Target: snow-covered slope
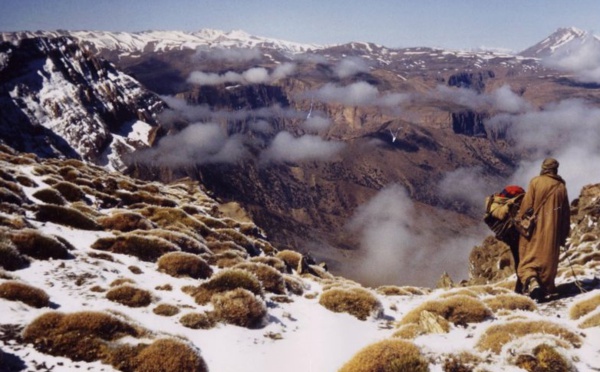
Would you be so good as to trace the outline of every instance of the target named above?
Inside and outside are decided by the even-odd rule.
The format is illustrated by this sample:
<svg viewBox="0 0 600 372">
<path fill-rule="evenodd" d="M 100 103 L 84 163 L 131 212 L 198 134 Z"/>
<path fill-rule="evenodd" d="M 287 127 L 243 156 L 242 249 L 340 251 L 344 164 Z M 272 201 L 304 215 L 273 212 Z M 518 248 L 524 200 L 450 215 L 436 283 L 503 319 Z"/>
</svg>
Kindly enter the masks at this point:
<svg viewBox="0 0 600 372">
<path fill-rule="evenodd" d="M 115 169 L 123 168 L 122 156 L 137 148 L 149 146 L 150 130 L 156 125 L 155 116 L 164 106 L 163 102 L 155 95 L 144 89 L 137 81 L 116 69 L 109 63 L 96 58 L 80 48 L 79 44 L 72 38 L 59 37 L 54 39 L 42 38 L 26 39 L 17 46 L 9 43 L 0 44 L 0 105 L 2 112 L 0 119 L 0 137 L 17 148 L 43 155 L 63 155 L 82 158 Z"/>
<path fill-rule="evenodd" d="M 537 306 L 526 297 L 509 294 L 512 283 L 445 289 L 387 286 L 372 289 L 331 274 L 299 254 L 275 249 L 241 211 L 219 203 L 205 194 L 196 183 L 183 180 L 170 185 L 143 182 L 74 161 L 42 160 L 0 146 L 0 174 L 2 181 L 0 217 L 0 266 L 0 305 L 0 370 L 24 370 L 97 371 L 179 371 L 190 358 L 197 362 L 188 371 L 236 372 L 241 371 L 335 372 L 345 365 L 364 347 L 386 340 L 402 345 L 401 349 L 365 355 L 360 362 L 345 366 L 344 371 L 373 371 L 364 365 L 388 365 L 392 362 L 424 367 L 431 371 L 483 370 L 488 371 L 516 371 L 549 362 L 560 371 L 592 371 L 600 369 L 600 286 L 597 279 L 598 216 L 585 216 L 575 230 L 579 235 L 571 237 L 569 256 L 588 293 L 563 291 L 561 298 Z M 211 272 L 200 277 L 189 263 L 170 264 L 154 250 L 159 246 L 176 253 L 187 252 L 187 262 L 201 260 L 209 264 Z M 559 272 L 559 288 L 576 289 L 570 269 L 563 257 Z M 162 338 L 176 343 L 178 352 L 189 352 L 189 358 L 177 358 L 157 347 Z M 83 216 L 73 220 L 46 213 L 58 204 L 66 211 L 78 210 Z M 199 288 L 212 288 L 215 293 L 207 304 L 199 300 Z M 250 327 L 241 323 L 253 310 L 261 311 Z M 595 199 L 587 197 L 581 211 L 594 210 Z M 239 280 L 228 283 L 215 280 L 233 272 Z M 416 356 L 402 354 L 407 344 L 416 346 Z M 117 296 L 121 291 L 136 291 L 136 296 Z M 154 364 L 150 370 L 144 363 L 148 357 Z M 53 205 L 42 203 L 52 195 Z"/>
<path fill-rule="evenodd" d="M 116 51 L 121 56 L 139 55 L 140 53 L 161 52 L 172 50 L 190 49 L 194 50 L 200 47 L 217 46 L 223 48 L 249 48 L 258 47 L 278 50 L 290 53 L 300 53 L 321 48 L 319 45 L 304 44 L 255 36 L 249 34 L 243 31 L 237 30 L 226 32 L 210 29 L 204 29 L 196 32 L 170 31 L 148 31 L 131 33 L 125 32 L 90 31 L 64 31 L 10 32 L 0 33 L 0 40 L 16 43 L 21 39 L 35 37 L 46 37 L 69 36 L 76 38 L 91 51 L 98 53 Z"/>
<path fill-rule="evenodd" d="M 600 42 L 597 36 L 594 36 L 587 32 L 574 27 L 570 27 L 568 28 L 560 28 L 555 32 L 540 42 L 519 53 L 519 55 L 526 57 L 544 58 L 552 55 L 560 49 L 568 48 L 569 46 L 574 47 L 581 44 L 586 38 L 593 38 Z"/>
</svg>

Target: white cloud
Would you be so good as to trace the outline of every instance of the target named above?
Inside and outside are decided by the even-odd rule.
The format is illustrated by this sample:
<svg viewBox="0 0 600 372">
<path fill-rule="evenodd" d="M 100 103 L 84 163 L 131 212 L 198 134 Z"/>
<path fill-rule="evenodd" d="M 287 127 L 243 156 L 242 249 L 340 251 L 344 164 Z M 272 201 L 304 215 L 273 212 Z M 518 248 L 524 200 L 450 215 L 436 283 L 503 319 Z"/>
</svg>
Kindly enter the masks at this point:
<svg viewBox="0 0 600 372">
<path fill-rule="evenodd" d="M 433 286 L 445 270 L 455 279 L 465 278 L 467 274 L 468 253 L 474 245 L 481 241 L 481 236 L 463 230 L 459 238 L 449 238 L 444 241 L 439 240 L 439 219 L 430 212 L 426 215 L 420 214 L 404 188 L 396 184 L 392 184 L 380 191 L 370 200 L 358 208 L 348 225 L 349 230 L 360 234 L 361 265 L 357 269 L 356 275 L 361 281 L 375 285 L 388 284 Z"/>
<path fill-rule="evenodd" d="M 261 153 L 261 162 L 297 162 L 311 160 L 327 160 L 339 153 L 345 146 L 342 142 L 326 141 L 320 137 L 313 135 L 305 135 L 298 138 L 293 136 L 288 132 L 284 131 L 277 134 L 268 148 Z"/>
<path fill-rule="evenodd" d="M 287 77 L 295 72 L 296 65 L 291 63 L 286 63 L 277 66 L 271 74 L 266 68 L 260 67 L 251 68 L 241 73 L 229 71 L 223 74 L 212 73 L 208 73 L 200 71 L 193 71 L 188 77 L 187 82 L 198 85 L 217 85 L 229 83 L 244 84 L 267 84 L 280 79 Z"/>
<path fill-rule="evenodd" d="M 591 36 L 586 38 L 580 43 L 570 43 L 558 50 L 550 56 L 541 61 L 548 66 L 563 71 L 575 74 L 576 79 L 583 82 L 587 82 L 600 83 L 600 40 Z"/>
<path fill-rule="evenodd" d="M 525 111 L 531 108 L 530 104 L 511 90 L 510 86 L 505 85 L 489 93 L 484 93 L 480 94 L 471 89 L 463 88 L 450 87 L 443 85 L 438 85 L 435 90 L 430 93 L 431 98 L 455 103 L 473 110 L 492 110 L 511 113 L 516 113 Z"/>
<path fill-rule="evenodd" d="M 365 60 L 361 58 L 357 57 L 349 57 L 341 60 L 338 64 L 334 66 L 333 70 L 336 75 L 341 79 L 349 77 L 359 73 L 364 73 L 369 72 L 369 66 Z"/>
<path fill-rule="evenodd" d="M 327 129 L 332 123 L 330 119 L 325 117 L 317 116 L 312 116 L 301 124 L 301 129 L 302 128 L 310 132 L 315 132 L 317 133 Z"/>
<path fill-rule="evenodd" d="M 228 49 L 220 47 L 215 48 L 205 47 L 198 47 L 196 58 L 201 58 L 213 60 L 218 60 L 230 62 L 248 62 L 262 59 L 262 54 L 260 50 L 256 48 L 232 48 Z"/>
<path fill-rule="evenodd" d="M 327 83 L 319 89 L 310 93 L 311 97 L 324 102 L 342 104 L 348 106 L 377 106 L 392 107 L 400 104 L 408 99 L 410 95 L 397 93 L 385 94 L 380 94 L 377 88 L 365 82 L 358 82 L 345 86 L 341 86 L 331 83 Z"/>
<path fill-rule="evenodd" d="M 160 140 L 157 147 L 136 153 L 136 161 L 175 167 L 186 166 L 192 164 L 217 163 L 234 163 L 244 158 L 247 154 L 241 135 L 229 136 L 220 125 L 213 123 L 206 124 L 194 124 L 190 125 L 177 134 L 167 136 Z"/>
</svg>

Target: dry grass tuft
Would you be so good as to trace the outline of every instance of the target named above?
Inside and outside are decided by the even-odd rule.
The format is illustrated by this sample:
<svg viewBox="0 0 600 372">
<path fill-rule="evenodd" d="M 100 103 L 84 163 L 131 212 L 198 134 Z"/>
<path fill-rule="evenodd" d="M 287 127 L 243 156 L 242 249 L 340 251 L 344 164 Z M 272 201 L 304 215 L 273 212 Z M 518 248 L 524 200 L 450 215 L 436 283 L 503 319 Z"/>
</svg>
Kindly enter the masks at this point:
<svg viewBox="0 0 600 372">
<path fill-rule="evenodd" d="M 212 230 L 202 222 L 191 216 L 181 209 L 175 208 L 159 207 L 149 206 L 138 211 L 153 222 L 159 227 L 168 230 L 172 230 L 187 233 L 192 236 L 199 234 L 204 237 L 209 236 L 212 232 Z"/>
<path fill-rule="evenodd" d="M 98 217 L 97 222 L 106 230 L 115 230 L 123 232 L 128 232 L 136 230 L 150 230 L 155 226 L 145 217 L 138 213 L 126 211 L 121 211 L 108 216 Z"/>
<path fill-rule="evenodd" d="M 233 267 L 249 271 L 255 275 L 261 283 L 265 291 L 277 294 L 286 294 L 286 287 L 285 282 L 281 273 L 272 267 L 261 263 L 243 262 Z"/>
<path fill-rule="evenodd" d="M 209 236 L 207 240 L 207 246 L 213 254 L 220 254 L 228 252 L 233 252 L 233 251 L 237 252 L 239 256 L 244 258 L 248 257 L 248 255 L 244 248 L 238 245 L 231 241 L 226 241 L 214 240 L 217 239 L 213 236 Z"/>
<path fill-rule="evenodd" d="M 179 313 L 180 311 L 178 307 L 173 305 L 167 304 L 159 304 L 153 309 L 153 313 L 159 315 L 168 317 L 173 316 Z"/>
<path fill-rule="evenodd" d="M 250 261 L 253 262 L 262 263 L 270 266 L 282 273 L 287 273 L 287 270 L 285 262 L 281 259 L 276 257 L 260 256 L 258 257 L 254 257 L 250 258 Z"/>
<path fill-rule="evenodd" d="M 236 244 L 243 248 L 251 256 L 257 256 L 260 254 L 260 250 L 254 245 L 254 240 L 249 238 L 243 234 L 236 230 L 231 228 L 226 228 L 224 229 L 215 229 L 214 232 L 219 235 L 219 240 L 228 241 L 232 241 Z"/>
<path fill-rule="evenodd" d="M 33 225 L 28 222 L 25 218 L 23 212 L 23 215 L 16 215 L 17 213 L 21 213 L 17 210 L 13 210 L 7 211 L 2 208 L 9 205 L 4 204 L 0 204 L 0 212 L 6 213 L 6 215 L 0 214 L 0 227 L 4 226 L 10 229 L 15 229 L 17 230 L 27 228 L 33 228 Z"/>
<path fill-rule="evenodd" d="M 600 293 L 581 301 L 576 302 L 570 309 L 569 315 L 572 320 L 576 320 L 588 314 L 599 307 L 600 307 Z"/>
<path fill-rule="evenodd" d="M 493 297 L 484 299 L 484 303 L 494 312 L 501 310 L 516 310 L 533 311 L 537 310 L 537 306 L 534 301 L 529 298 L 525 296 L 514 294 L 502 294 Z"/>
<path fill-rule="evenodd" d="M 136 257 L 143 261 L 154 262 L 165 253 L 179 251 L 179 248 L 172 243 L 164 239 L 156 237 L 148 237 L 130 233 L 125 233 L 116 237 L 101 238 L 92 244 L 91 248 L 104 251 L 108 251 L 114 253 L 131 255 Z"/>
<path fill-rule="evenodd" d="M 114 280 L 108 285 L 111 287 L 116 287 L 125 284 L 135 284 L 135 282 L 133 279 L 127 278 L 119 278 Z"/>
<path fill-rule="evenodd" d="M 29 260 L 19 252 L 15 245 L 6 236 L 2 235 L 0 238 L 0 267 L 6 270 L 11 271 L 19 270 L 24 268 L 29 265 Z M 0 233 L 4 233 L 1 229 Z"/>
<path fill-rule="evenodd" d="M 555 372 L 572 371 L 571 365 L 567 359 L 552 346 L 546 344 L 542 344 L 533 349 L 533 354 L 522 354 L 518 356 L 515 362 L 516 366 L 529 372 L 538 372 L 542 371 Z"/>
<path fill-rule="evenodd" d="M 195 234 L 193 236 L 185 233 L 160 229 L 153 229 L 149 231 L 137 232 L 142 234 L 155 236 L 169 241 L 179 247 L 181 251 L 195 254 L 212 253 L 206 246 L 204 243 L 204 239 L 200 236 Z"/>
<path fill-rule="evenodd" d="M 412 340 L 419 336 L 423 334 L 423 330 L 418 323 L 410 323 L 409 324 L 405 324 L 399 327 L 392 335 L 393 338 L 399 338 L 407 340 Z"/>
<path fill-rule="evenodd" d="M 175 339 L 162 339 L 154 341 L 150 346 L 144 348 L 134 359 L 135 371 L 154 372 L 178 372 L 182 371 L 191 372 L 208 372 L 208 367 L 198 351 L 192 346 Z"/>
<path fill-rule="evenodd" d="M 206 257 L 208 263 L 215 265 L 219 268 L 231 268 L 241 263 L 246 262 L 245 253 L 238 251 L 230 251 Z"/>
<path fill-rule="evenodd" d="M 326 308 L 334 312 L 345 312 L 350 314 L 361 320 L 365 320 L 370 316 L 378 317 L 382 315 L 383 311 L 382 305 L 378 298 L 370 292 L 362 288 L 357 287 L 348 289 L 340 288 L 333 288 L 322 293 L 318 302 Z"/>
<path fill-rule="evenodd" d="M 487 328 L 477 343 L 476 348 L 482 351 L 486 350 L 490 350 L 495 353 L 499 353 L 505 344 L 515 339 L 531 334 L 540 333 L 553 335 L 567 341 L 574 347 L 580 347 L 582 342 L 581 337 L 575 333 L 557 324 L 547 321 L 538 320 L 536 321 L 518 320 L 502 324 L 494 325 Z"/>
<path fill-rule="evenodd" d="M 211 298 L 211 302 L 214 308 L 216 318 L 227 323 L 248 328 L 258 328 L 264 325 L 267 314 L 267 309 L 265 303 L 251 292 L 242 288 L 236 288 L 236 289 L 215 295 Z"/>
<path fill-rule="evenodd" d="M 579 328 L 583 329 L 595 327 L 600 327 L 600 312 L 597 313 L 586 318 L 579 324 Z"/>
<path fill-rule="evenodd" d="M 492 314 L 485 304 L 478 299 L 467 296 L 462 296 L 458 295 L 443 299 L 426 301 L 416 308 L 407 313 L 399 324 L 417 323 L 421 316 L 421 312 L 425 310 L 441 316 L 445 319 L 453 323 L 462 325 L 475 322 L 481 322 L 491 316 Z"/>
<path fill-rule="evenodd" d="M 70 182 L 66 181 L 62 181 L 51 186 L 58 191 L 66 200 L 70 202 L 81 201 L 86 200 L 86 196 L 80 187 Z"/>
<path fill-rule="evenodd" d="M 123 205 L 127 205 L 131 206 L 140 203 L 142 203 L 156 206 L 172 208 L 177 206 L 176 202 L 170 199 L 153 195 L 145 191 L 137 191 L 133 192 L 121 191 L 116 191 L 116 195 L 121 201 Z"/>
<path fill-rule="evenodd" d="M 212 268 L 208 264 L 208 263 L 198 256 L 190 253 L 180 252 L 171 252 L 165 254 L 159 258 L 158 263 L 157 261 L 159 271 L 163 272 L 174 277 L 182 277 L 187 276 L 196 279 L 205 279 L 210 277 L 213 272 Z"/>
<path fill-rule="evenodd" d="M 474 371 L 477 366 L 484 361 L 478 356 L 467 352 L 462 352 L 460 353 L 446 356 L 443 366 L 443 372 L 469 372 Z"/>
<path fill-rule="evenodd" d="M 22 333 L 24 341 L 32 343 L 36 349 L 42 352 L 56 356 L 63 356 L 75 360 L 93 361 L 105 358 L 108 343 L 125 336 L 139 337 L 142 331 L 122 321 L 116 317 L 105 313 L 88 311 L 66 314 L 52 311 L 41 315 L 31 322 Z"/>
<path fill-rule="evenodd" d="M 67 259 L 71 257 L 67 246 L 57 238 L 42 233 L 35 229 L 24 229 L 20 230 L 14 230 L 8 233 L 8 237 L 16 247 L 20 253 L 39 260 L 58 259 Z"/>
<path fill-rule="evenodd" d="M 287 291 L 292 294 L 300 296 L 304 294 L 304 290 L 305 288 L 304 284 L 301 279 L 286 274 L 285 276 L 284 274 L 284 280 Z"/>
<path fill-rule="evenodd" d="M 283 250 L 279 252 L 274 256 L 282 260 L 283 260 L 288 268 L 288 273 L 289 271 L 290 270 L 296 270 L 303 257 L 301 253 L 295 251 L 289 250 Z"/>
<path fill-rule="evenodd" d="M 376 292 L 379 294 L 386 296 L 407 296 L 412 295 L 412 293 L 401 287 L 392 285 L 384 285 L 386 286 L 381 286 L 377 288 L 376 287 Z"/>
<path fill-rule="evenodd" d="M 24 201 L 19 195 L 13 192 L 6 188 L 2 187 L 0 187 L 0 202 L 5 203 L 17 205 L 22 205 Z"/>
<path fill-rule="evenodd" d="M 201 305 L 206 305 L 214 294 L 226 292 L 239 288 L 245 289 L 260 297 L 264 295 L 260 282 L 255 275 L 247 271 L 239 269 L 225 269 L 214 275 L 209 281 L 203 283 L 198 287 L 194 288 L 189 294 L 193 296 L 196 302 Z"/>
<path fill-rule="evenodd" d="M 206 312 L 202 313 L 190 313 L 183 315 L 180 319 L 180 323 L 184 326 L 188 328 L 195 329 L 202 329 L 206 330 L 214 327 L 218 321 L 218 320 L 213 312 Z"/>
<path fill-rule="evenodd" d="M 116 302 L 129 307 L 145 307 L 151 304 L 152 300 L 152 296 L 151 293 L 143 289 L 138 288 L 128 285 L 122 285 L 112 289 L 106 293 L 106 297 L 111 301 Z"/>
<path fill-rule="evenodd" d="M 390 339 L 377 342 L 364 348 L 357 353 L 347 362 L 342 367 L 338 372 L 368 372 L 379 371 L 402 372 L 406 371 L 417 372 L 425 372 L 429 371 L 429 364 L 422 354 L 417 346 L 410 342 L 397 339 Z"/>
<path fill-rule="evenodd" d="M 469 289 L 462 288 L 460 289 L 455 289 L 443 292 L 443 293 L 438 296 L 439 299 L 449 298 L 455 296 L 466 296 L 476 298 L 478 298 L 478 294 L 475 292 Z"/>
<path fill-rule="evenodd" d="M 7 281 L 0 284 L 0 297 L 12 301 L 19 301 L 36 308 L 48 307 L 50 304 L 49 297 L 46 292 L 41 289 L 32 286 L 18 281 Z"/>
<path fill-rule="evenodd" d="M 53 188 L 45 188 L 37 191 L 32 195 L 36 198 L 45 203 L 62 206 L 66 204 L 67 202 L 60 192 Z"/>
<path fill-rule="evenodd" d="M 87 216 L 83 213 L 75 209 L 57 205 L 45 204 L 43 205 L 38 205 L 38 210 L 36 214 L 36 219 L 43 222 L 50 222 L 75 228 L 85 230 L 102 230 L 102 227 L 96 223 L 93 219 Z"/>
</svg>

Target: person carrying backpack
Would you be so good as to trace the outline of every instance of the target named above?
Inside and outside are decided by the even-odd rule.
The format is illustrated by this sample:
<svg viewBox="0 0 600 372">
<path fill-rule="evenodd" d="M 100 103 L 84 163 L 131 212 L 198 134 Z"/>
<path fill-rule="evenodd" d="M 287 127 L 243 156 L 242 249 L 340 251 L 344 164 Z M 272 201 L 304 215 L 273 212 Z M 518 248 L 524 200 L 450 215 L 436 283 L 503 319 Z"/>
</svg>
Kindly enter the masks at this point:
<svg viewBox="0 0 600 372">
<path fill-rule="evenodd" d="M 515 226 L 515 217 L 517 216 L 521 202 L 525 194 L 525 190 L 519 186 L 513 185 L 508 185 L 500 193 L 496 193 L 486 198 L 484 221 L 495 234 L 496 239 L 500 240 L 509 246 L 513 258 L 515 274 L 519 264 L 519 241 L 520 235 Z M 517 293 L 521 294 L 523 285 L 517 274 L 517 279 L 514 290 Z"/>
</svg>

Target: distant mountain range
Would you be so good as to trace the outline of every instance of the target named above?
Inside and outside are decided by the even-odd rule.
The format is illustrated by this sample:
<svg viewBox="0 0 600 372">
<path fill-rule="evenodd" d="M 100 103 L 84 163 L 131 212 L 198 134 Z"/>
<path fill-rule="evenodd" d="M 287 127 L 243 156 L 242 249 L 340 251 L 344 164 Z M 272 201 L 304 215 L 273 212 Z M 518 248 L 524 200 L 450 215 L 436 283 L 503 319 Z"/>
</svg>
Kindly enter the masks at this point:
<svg viewBox="0 0 600 372">
<path fill-rule="evenodd" d="M 241 30 L 236 30 L 227 32 L 211 29 L 204 29 L 194 32 L 168 31 L 117 32 L 99 31 L 66 31 L 68 30 L 5 32 L 0 33 L 0 41 L 16 42 L 21 39 L 39 37 L 45 37 L 50 38 L 62 36 L 74 37 L 93 52 L 98 53 L 118 52 L 121 56 L 133 56 L 145 53 L 152 53 L 186 49 L 196 49 L 201 47 L 244 48 L 261 48 L 276 49 L 283 52 L 297 54 L 329 48 L 336 45 L 328 45 L 306 44 L 251 35 Z M 585 31 L 572 27 L 559 29 L 544 40 L 516 54 L 521 56 L 536 58 L 544 57 L 558 49 L 572 43 L 576 43 L 586 38 L 594 38 L 600 42 L 599 38 Z M 404 48 L 388 48 L 384 46 L 370 43 L 355 43 L 359 44 L 370 44 L 377 48 L 398 49 Z"/>
</svg>

